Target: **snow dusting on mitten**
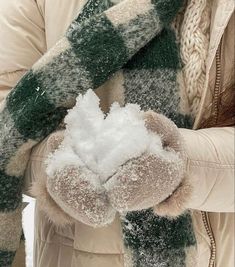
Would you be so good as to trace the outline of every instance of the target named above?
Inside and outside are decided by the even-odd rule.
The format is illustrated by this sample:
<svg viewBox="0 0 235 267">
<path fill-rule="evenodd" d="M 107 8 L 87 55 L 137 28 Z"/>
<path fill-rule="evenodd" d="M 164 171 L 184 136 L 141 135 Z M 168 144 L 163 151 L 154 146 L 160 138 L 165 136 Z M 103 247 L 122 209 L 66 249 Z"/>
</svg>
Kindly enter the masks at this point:
<svg viewBox="0 0 235 267">
<path fill-rule="evenodd" d="M 176 125 L 171 121 L 162 115 L 157 114 L 153 112 L 147 112 L 145 115 L 146 126 L 148 130 L 160 136 L 162 140 L 162 148 L 154 152 L 148 151 L 143 155 L 135 159 L 132 159 L 121 166 L 105 185 L 109 199 L 115 209 L 121 212 L 140 210 L 154 207 L 158 204 L 169 198 L 173 193 L 181 184 L 185 176 L 186 168 L 186 163 L 183 142 Z"/>
<path fill-rule="evenodd" d="M 111 206 L 106 195 L 105 194 L 104 190 L 99 183 L 99 177 L 91 171 L 84 166 L 80 167 L 70 165 L 64 168 L 57 171 L 52 175 L 49 176 L 47 180 L 47 187 L 48 191 L 56 203 L 68 214 L 73 218 L 85 224 L 95 227 L 103 226 L 112 222 L 115 216 L 115 212 Z"/>
</svg>

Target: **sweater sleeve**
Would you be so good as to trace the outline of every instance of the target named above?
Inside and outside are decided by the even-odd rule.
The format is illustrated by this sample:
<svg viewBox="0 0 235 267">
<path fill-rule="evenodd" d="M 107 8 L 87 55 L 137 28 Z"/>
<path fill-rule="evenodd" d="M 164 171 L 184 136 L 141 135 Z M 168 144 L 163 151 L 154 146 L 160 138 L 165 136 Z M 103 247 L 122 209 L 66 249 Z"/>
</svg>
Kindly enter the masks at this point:
<svg viewBox="0 0 235 267">
<path fill-rule="evenodd" d="M 45 42 L 44 22 L 35 0 L 16 0 L 8 1 L 0 0 L 0 43 L 0 103 L 2 102 L 9 92 L 16 84 L 19 79 L 23 76 L 26 71 L 30 69 L 33 64 L 43 55 L 46 49 Z"/>
<path fill-rule="evenodd" d="M 213 212 L 234 212 L 234 179 L 235 181 L 234 172 L 234 150 L 235 146 L 234 131 L 234 127 L 224 127 L 222 128 L 213 128 L 198 130 L 191 130 L 181 129 L 181 133 L 185 139 L 188 158 L 188 172 L 189 182 L 192 186 L 192 196 L 187 205 L 187 208 Z"/>
<path fill-rule="evenodd" d="M 187 167 L 185 177 L 179 187 L 174 191 L 170 197 L 154 207 L 154 211 L 161 216 L 167 216 L 174 217 L 182 214 L 185 210 L 190 209 L 213 212 L 234 212 L 234 195 L 235 191 L 234 182 L 235 179 L 234 174 L 234 140 L 234 127 L 224 127 L 222 128 L 212 128 L 197 130 L 179 129 L 182 136 L 185 142 L 187 161 Z"/>
</svg>

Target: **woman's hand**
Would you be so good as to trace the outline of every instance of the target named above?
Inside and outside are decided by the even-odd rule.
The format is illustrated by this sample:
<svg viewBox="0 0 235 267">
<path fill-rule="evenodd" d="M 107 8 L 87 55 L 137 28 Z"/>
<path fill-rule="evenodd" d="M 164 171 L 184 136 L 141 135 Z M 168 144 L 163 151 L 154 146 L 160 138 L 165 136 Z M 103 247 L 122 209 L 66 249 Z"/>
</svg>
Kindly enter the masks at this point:
<svg viewBox="0 0 235 267">
<path fill-rule="evenodd" d="M 37 164 L 38 174 L 33 184 L 31 192 L 37 199 L 38 204 L 41 210 L 45 212 L 48 218 L 56 224 L 61 226 L 72 223 L 76 220 L 83 222 L 85 224 L 96 227 L 111 223 L 115 215 L 115 211 L 111 206 L 102 186 L 99 182 L 101 178 L 85 167 L 78 168 L 77 166 L 69 165 L 50 176 L 46 175 L 45 171 L 46 167 L 44 162 L 47 157 L 57 149 L 63 140 L 64 134 L 63 130 L 53 134 L 45 141 L 40 144 L 31 157 L 37 158 L 38 157 L 43 158 L 43 162 L 41 162 L 39 167 L 36 160 L 34 163 Z M 32 169 L 36 167 L 37 166 L 33 166 Z"/>
<path fill-rule="evenodd" d="M 62 170 L 57 172 L 52 176 L 47 178 L 47 188 L 49 193 L 56 203 L 68 214 L 73 218 L 83 223 L 94 227 L 103 226 L 113 221 L 115 215 L 115 211 L 111 206 L 107 197 L 104 189 L 101 185 L 99 176 L 95 174 L 88 169 L 83 167 L 79 168 L 74 166 L 68 166 Z"/>
<path fill-rule="evenodd" d="M 105 185 L 110 202 L 115 209 L 122 212 L 146 209 L 154 206 L 168 198 L 180 185 L 185 175 L 186 160 L 184 151 L 183 142 L 177 127 L 173 122 L 164 116 L 150 111 L 145 114 L 146 127 L 150 131 L 157 134 L 161 137 L 164 149 L 164 153 L 157 154 L 147 154 L 147 153 L 136 159 L 132 159 L 118 169 L 115 175 L 113 175 Z"/>
</svg>

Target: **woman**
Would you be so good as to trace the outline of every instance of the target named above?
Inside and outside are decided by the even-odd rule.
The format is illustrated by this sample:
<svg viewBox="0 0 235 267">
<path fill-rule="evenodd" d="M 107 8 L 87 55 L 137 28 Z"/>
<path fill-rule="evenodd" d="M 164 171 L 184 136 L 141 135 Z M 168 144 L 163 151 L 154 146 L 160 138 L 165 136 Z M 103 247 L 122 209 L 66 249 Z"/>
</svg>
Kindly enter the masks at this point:
<svg viewBox="0 0 235 267">
<path fill-rule="evenodd" d="M 234 2 L 229 0 L 223 1 L 188 1 L 186 6 L 174 21 L 180 43 L 181 57 L 184 64 L 182 72 L 185 87 L 181 84 L 181 104 L 183 109 L 194 118 L 194 130 L 182 129 L 177 129 L 167 120 L 154 117 L 159 123 L 151 122 L 152 117 L 147 119 L 149 128 L 154 132 L 158 133 L 163 129 L 172 129 L 177 133 L 176 137 L 171 136 L 166 139 L 180 140 L 184 139 L 187 158 L 187 181 L 193 188 L 193 192 L 188 197 L 175 187 L 170 188 L 172 195 L 168 199 L 164 199 L 155 211 L 159 215 L 166 215 L 174 216 L 187 209 L 192 209 L 193 225 L 197 243 L 196 257 L 198 266 L 234 266 L 233 248 L 234 200 L 234 180 L 233 173 L 234 167 L 233 152 L 234 132 L 233 134 L 234 116 L 233 104 L 234 98 Z M 32 179 L 38 187 L 33 191 L 37 195 L 40 208 L 36 208 L 35 253 L 35 266 L 125 266 L 127 253 L 123 244 L 120 221 L 118 217 L 111 225 L 103 228 L 93 228 L 85 224 L 91 223 L 81 218 L 65 228 L 59 228 L 47 218 L 71 221 L 71 217 L 66 214 L 53 202 L 40 185 L 40 181 L 46 180 L 45 169 L 42 163 L 47 156 L 57 145 L 56 139 L 61 140 L 61 133 L 54 133 L 33 149 L 26 173 L 26 183 L 30 184 Z M 61 38 L 73 19 L 78 15 L 86 1 L 72 1 L 69 5 L 64 1 L 35 1 L 28 0 L 23 2 L 19 1 L 1 2 L 1 35 L 3 36 L 0 48 L 1 65 L 1 100 L 3 100 L 10 90 L 26 71 L 48 50 Z M 123 101 L 114 88 L 123 90 L 120 84 L 120 72 L 97 90 L 103 109 L 107 110 L 113 100 Z M 188 257 L 184 264 L 189 266 L 193 264 Z M 118 203 L 113 199 L 111 204 L 118 209 Z M 120 192 L 118 187 L 116 193 L 110 195 L 110 200 Z M 130 210 L 137 210 L 131 204 L 127 203 Z M 135 102 L 132 96 L 126 95 L 128 100 Z M 156 266 L 150 260 L 146 266 Z M 147 187 L 142 190 L 147 192 L 150 188 L 147 182 Z M 155 129 L 158 124 L 162 125 L 161 129 Z M 143 199 L 134 199 L 140 203 Z M 155 206 L 153 202 L 148 207 Z M 126 76 L 131 67 L 125 72 Z M 175 264 L 170 266 L 183 266 Z M 163 137 L 167 136 L 167 130 Z"/>
</svg>

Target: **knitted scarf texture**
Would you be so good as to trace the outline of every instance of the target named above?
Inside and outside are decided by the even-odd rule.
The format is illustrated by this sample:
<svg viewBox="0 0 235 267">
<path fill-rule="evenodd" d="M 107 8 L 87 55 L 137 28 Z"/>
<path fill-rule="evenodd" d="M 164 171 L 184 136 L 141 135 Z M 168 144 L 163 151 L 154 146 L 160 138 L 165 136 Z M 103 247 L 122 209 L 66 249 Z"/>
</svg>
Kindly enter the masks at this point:
<svg viewBox="0 0 235 267">
<path fill-rule="evenodd" d="M 10 92 L 0 113 L 0 267 L 11 266 L 22 235 L 22 229 L 21 225 L 23 176 L 32 147 L 58 128 L 66 114 L 67 109 L 73 105 L 77 96 L 89 89 L 95 89 L 102 85 L 118 71 L 122 70 L 124 75 L 125 101 L 138 104 L 145 110 L 150 109 L 162 113 L 173 120 L 180 127 L 192 128 L 192 119 L 180 112 L 180 95 L 177 77 L 181 70 L 181 62 L 175 34 L 170 25 L 176 14 L 183 4 L 184 0 L 88 0 L 82 11 L 69 27 L 64 37 L 34 65 Z M 190 213 L 186 213 L 175 219 L 170 219 L 156 216 L 151 209 L 141 211 L 131 212 L 122 218 L 123 238 L 127 253 L 125 266 L 140 267 L 187 267 L 187 252 L 196 245 Z"/>
</svg>

